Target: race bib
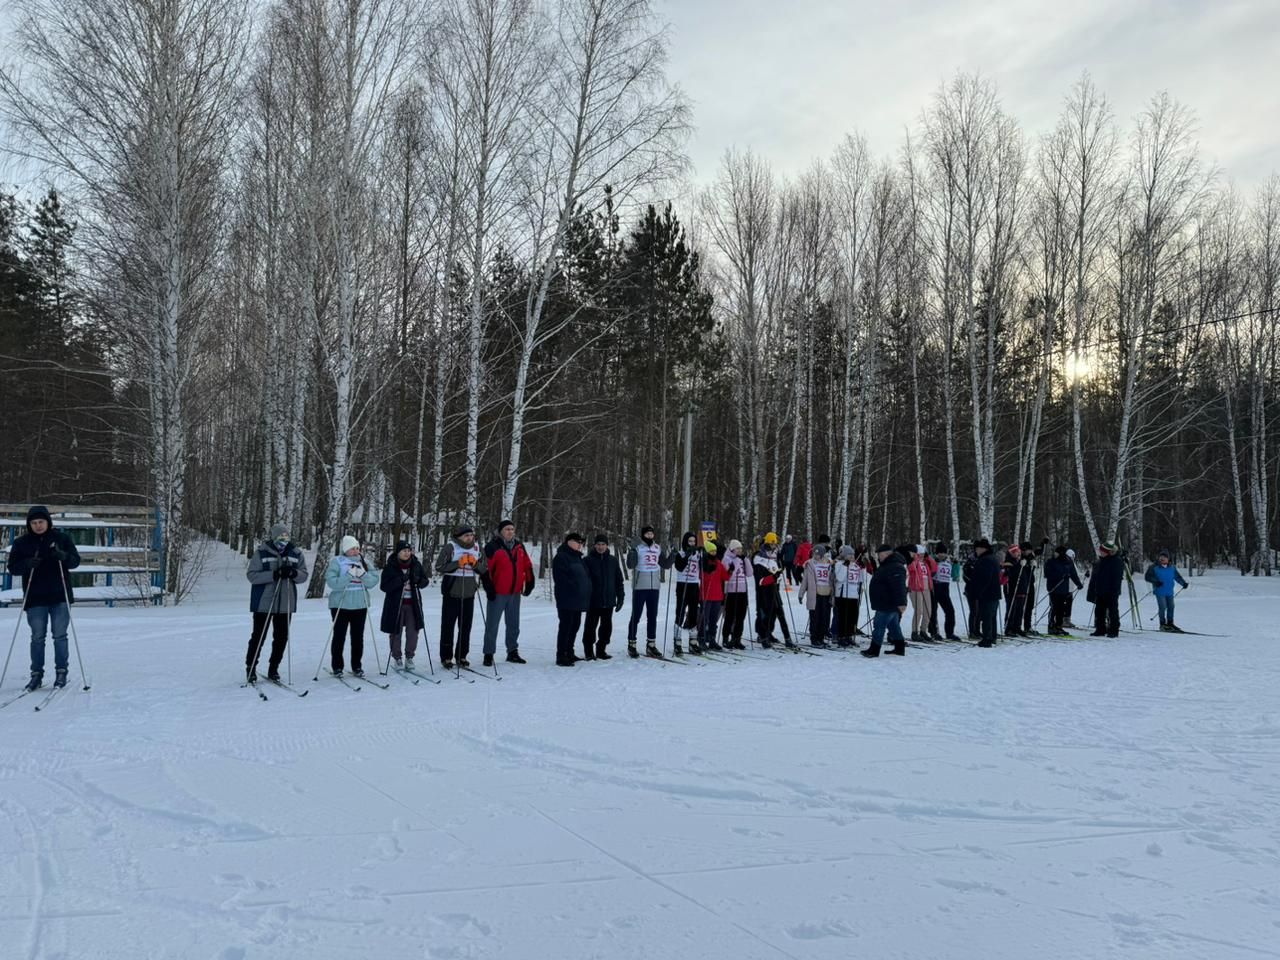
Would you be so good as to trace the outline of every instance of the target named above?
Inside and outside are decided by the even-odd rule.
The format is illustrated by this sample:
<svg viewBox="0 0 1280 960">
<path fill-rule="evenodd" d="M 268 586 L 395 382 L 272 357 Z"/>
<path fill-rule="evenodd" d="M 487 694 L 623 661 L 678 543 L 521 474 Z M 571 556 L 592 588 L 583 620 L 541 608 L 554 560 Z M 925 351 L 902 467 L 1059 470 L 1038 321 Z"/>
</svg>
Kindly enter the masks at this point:
<svg viewBox="0 0 1280 960">
<path fill-rule="evenodd" d="M 934 578 L 936 582 L 950 584 L 952 581 L 952 568 L 950 562 L 944 562 L 939 565 Z"/>
<path fill-rule="evenodd" d="M 814 569 L 816 581 L 819 585 L 829 585 L 831 577 L 831 568 L 829 564 L 815 564 Z"/>
</svg>

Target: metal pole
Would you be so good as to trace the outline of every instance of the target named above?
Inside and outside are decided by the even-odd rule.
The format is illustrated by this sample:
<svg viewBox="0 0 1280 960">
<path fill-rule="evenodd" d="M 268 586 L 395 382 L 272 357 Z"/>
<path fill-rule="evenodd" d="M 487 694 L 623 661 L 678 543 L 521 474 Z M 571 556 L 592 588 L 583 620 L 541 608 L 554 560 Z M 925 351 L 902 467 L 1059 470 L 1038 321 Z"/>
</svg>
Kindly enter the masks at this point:
<svg viewBox="0 0 1280 960">
<path fill-rule="evenodd" d="M 693 424 L 693 416 L 691 408 L 686 414 L 683 475 L 683 497 L 680 530 L 685 531 L 690 529 L 689 525 L 691 513 L 691 475 Z"/>
</svg>

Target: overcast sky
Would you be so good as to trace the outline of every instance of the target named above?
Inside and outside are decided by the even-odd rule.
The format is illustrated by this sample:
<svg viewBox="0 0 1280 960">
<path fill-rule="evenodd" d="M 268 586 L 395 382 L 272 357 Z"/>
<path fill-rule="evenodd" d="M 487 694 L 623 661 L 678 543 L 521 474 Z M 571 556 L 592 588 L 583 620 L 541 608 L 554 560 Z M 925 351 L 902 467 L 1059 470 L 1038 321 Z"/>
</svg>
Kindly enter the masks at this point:
<svg viewBox="0 0 1280 960">
<path fill-rule="evenodd" d="M 826 157 L 846 132 L 862 130 L 876 155 L 897 154 L 906 126 L 913 128 L 938 85 L 959 70 L 979 71 L 997 82 L 1005 107 L 1032 137 L 1053 127 L 1070 86 L 1086 68 L 1109 99 L 1123 130 L 1156 92 L 1165 90 L 1195 110 L 1204 155 L 1242 188 L 1251 190 L 1280 168 L 1280 0 L 813 0 L 655 0 L 672 28 L 669 74 L 694 99 L 696 132 L 690 146 L 698 180 L 711 179 L 727 146 L 751 147 L 787 176 L 803 171 L 815 158 Z"/>
<path fill-rule="evenodd" d="M 1032 137 L 1051 128 L 1072 83 L 1087 68 L 1108 97 L 1124 130 L 1153 94 L 1165 89 L 1196 111 L 1204 155 L 1245 190 L 1251 190 L 1280 168 L 1280 0 L 824 0 L 653 0 L 671 29 L 670 76 L 694 99 L 696 131 L 690 145 L 697 182 L 713 177 L 724 150 L 731 146 L 750 147 L 768 159 L 779 173 L 792 176 L 829 153 L 846 132 L 862 130 L 877 155 L 894 155 L 940 83 L 959 70 L 980 71 L 997 82 L 1004 103 Z M 0 160 L 0 179 L 18 179 L 12 165 Z M 5 0 L 0 0 L 0 29 L 9 26 Z"/>
</svg>

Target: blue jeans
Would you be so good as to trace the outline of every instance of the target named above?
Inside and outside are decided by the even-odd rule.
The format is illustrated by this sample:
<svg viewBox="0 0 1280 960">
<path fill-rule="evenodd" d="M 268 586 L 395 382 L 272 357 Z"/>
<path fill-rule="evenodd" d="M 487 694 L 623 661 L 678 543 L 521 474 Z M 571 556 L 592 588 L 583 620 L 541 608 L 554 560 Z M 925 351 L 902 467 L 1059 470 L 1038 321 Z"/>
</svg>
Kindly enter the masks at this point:
<svg viewBox="0 0 1280 960">
<path fill-rule="evenodd" d="M 1174 617 L 1174 595 L 1165 596 L 1156 595 L 1160 624 L 1172 624 Z"/>
<path fill-rule="evenodd" d="M 904 643 L 904 638 L 900 628 L 900 613 L 896 610 L 889 611 L 875 611 L 874 616 L 872 638 L 872 647 L 878 649 L 881 645 L 886 632 L 890 641 L 896 645 Z"/>
<path fill-rule="evenodd" d="M 31 632 L 30 653 L 32 674 L 43 674 L 45 663 L 45 640 L 51 622 L 54 647 L 55 670 L 64 670 L 68 669 L 68 646 L 67 635 L 70 619 L 69 606 L 64 602 L 51 605 L 29 607 L 26 612 Z"/>
<path fill-rule="evenodd" d="M 484 610 L 486 614 L 483 644 L 483 654 L 490 655 L 495 653 L 500 620 L 505 623 L 505 645 L 508 653 L 517 650 L 520 630 L 520 615 L 521 593 L 504 595 L 495 595 Z"/>
</svg>

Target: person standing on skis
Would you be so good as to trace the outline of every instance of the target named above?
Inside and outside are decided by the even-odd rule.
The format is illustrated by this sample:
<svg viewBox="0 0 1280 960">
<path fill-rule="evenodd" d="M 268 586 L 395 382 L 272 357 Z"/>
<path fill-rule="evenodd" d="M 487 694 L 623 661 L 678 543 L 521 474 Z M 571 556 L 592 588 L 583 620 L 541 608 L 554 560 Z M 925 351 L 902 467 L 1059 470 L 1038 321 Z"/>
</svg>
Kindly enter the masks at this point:
<svg viewBox="0 0 1280 960">
<path fill-rule="evenodd" d="M 1087 593 L 1087 599 L 1094 604 L 1095 616 L 1095 628 L 1091 636 L 1113 638 L 1118 637 L 1120 628 L 1119 599 L 1124 588 L 1125 572 L 1125 559 L 1113 542 L 1105 542 L 1099 545 L 1100 556 L 1093 569 Z"/>
<path fill-rule="evenodd" d="M 395 668 L 413 670 L 419 634 L 425 628 L 421 590 L 429 585 L 430 572 L 415 554 L 410 541 L 400 540 L 384 565 L 380 580 L 380 588 L 385 595 L 380 621 L 380 630 L 389 635 L 390 655 Z M 470 666 L 461 655 L 458 660 L 459 666 Z M 446 669 L 452 668 L 452 662 L 441 662 Z"/>
<path fill-rule="evenodd" d="M 725 584 L 728 578 L 728 570 L 718 556 L 718 549 L 714 540 L 708 539 L 705 543 L 700 561 L 700 607 L 698 643 L 702 650 L 719 651 L 721 647 L 716 638 L 725 595 Z M 691 639 L 690 651 L 696 653 L 694 643 Z"/>
<path fill-rule="evenodd" d="M 834 605 L 837 645 L 841 647 L 857 646 L 855 637 L 861 633 L 858 623 L 861 589 L 865 574 L 863 567 L 858 563 L 852 546 L 846 545 L 840 548 L 839 557 L 833 568 Z"/>
<path fill-rule="evenodd" d="M 1050 604 L 1048 627 L 1048 633 L 1052 635 L 1069 636 L 1066 632 L 1066 625 L 1074 592 L 1070 586 L 1074 583 L 1076 591 L 1083 588 L 1073 560 L 1069 557 L 1070 549 L 1065 545 L 1059 545 L 1055 550 L 1055 556 L 1045 562 L 1043 574 Z"/>
<path fill-rule="evenodd" d="M 798 599 L 804 603 L 809 613 L 809 642 L 812 647 L 827 647 L 826 639 L 830 625 L 832 608 L 834 564 L 831 559 L 829 548 L 825 543 L 819 543 L 814 549 L 811 557 L 802 568 Z"/>
<path fill-rule="evenodd" d="M 697 536 L 692 532 L 685 532 L 680 546 L 672 555 L 672 564 L 676 571 L 676 603 L 674 637 L 674 652 L 678 656 L 683 654 L 682 639 L 686 633 L 691 643 L 696 643 L 696 633 L 698 626 L 701 575 L 700 566 L 701 552 L 697 545 Z"/>
<path fill-rule="evenodd" d="M 954 577 L 953 564 L 948 552 L 948 545 L 943 541 L 936 545 L 933 555 L 933 569 L 929 631 L 932 638 L 955 641 L 959 639 L 955 634 L 955 611 L 951 595 L 952 585 Z M 944 634 L 940 634 L 938 628 L 938 612 L 941 608 L 944 615 Z"/>
<path fill-rule="evenodd" d="M 734 539 L 729 541 L 722 561 L 726 569 L 723 639 L 723 645 L 730 650 L 745 650 L 742 640 L 749 602 L 748 595 L 748 582 L 751 575 L 743 546 L 739 540 Z"/>
<path fill-rule="evenodd" d="M 47 632 L 53 634 L 55 677 L 54 686 L 60 688 L 66 685 L 69 662 L 68 631 L 70 624 L 70 603 L 74 603 L 74 594 L 65 572 L 80 566 L 81 560 L 75 545 L 68 534 L 54 528 L 50 512 L 46 506 L 36 505 L 28 509 L 25 533 L 14 541 L 9 551 L 7 566 L 11 574 L 21 577 L 24 601 L 23 609 L 31 632 L 30 649 L 30 676 L 26 689 L 32 692 L 43 685 Z"/>
<path fill-rule="evenodd" d="M 437 558 L 436 566 L 441 577 L 442 608 L 439 647 L 441 665 L 453 662 L 456 654 L 459 665 L 468 666 L 467 660 L 477 593 L 483 576 L 487 571 L 487 558 L 477 544 L 474 527 L 465 524 L 456 528 L 451 539 L 444 544 Z M 484 666 L 493 666 L 493 654 L 484 654 Z"/>
<path fill-rule="evenodd" d="M 1148 567 L 1144 579 L 1152 585 L 1152 591 L 1156 598 L 1161 631 L 1179 633 L 1184 632 L 1174 624 L 1174 608 L 1175 584 L 1186 590 L 1190 584 L 1183 578 L 1172 562 L 1170 551 L 1163 549 L 1158 554 L 1156 562 Z"/>
<path fill-rule="evenodd" d="M 913 614 L 911 633 L 911 642 L 919 642 L 928 637 L 929 620 L 933 607 L 932 593 L 933 577 L 936 566 L 928 555 L 925 544 L 916 544 L 909 558 L 907 569 L 908 586 Z"/>
<path fill-rule="evenodd" d="M 378 585 L 380 577 L 378 571 L 369 569 L 360 553 L 360 543 L 354 536 L 346 535 L 340 542 L 340 554 L 330 559 L 325 571 L 325 581 L 329 589 L 328 602 L 332 623 L 331 650 L 331 670 L 334 675 L 341 676 L 345 666 L 343 654 L 348 632 L 350 636 L 351 665 L 353 676 L 363 678 L 362 660 L 364 635 L 370 601 L 370 592 Z"/>
<path fill-rule="evenodd" d="M 781 565 L 777 558 L 778 538 L 776 533 L 770 532 L 763 537 L 760 548 L 752 560 L 753 575 L 755 582 L 759 621 L 758 625 L 759 639 L 762 646 L 769 650 L 776 641 L 772 634 L 774 622 L 780 623 L 786 646 L 791 647 L 793 643 L 786 620 L 781 608 L 782 602 L 780 589 Z"/>
<path fill-rule="evenodd" d="M 307 581 L 308 571 L 302 552 L 290 540 L 288 526 L 278 523 L 271 527 L 269 537 L 257 550 L 247 566 L 246 576 L 251 585 L 250 607 L 253 614 L 253 630 L 246 654 L 246 675 L 249 682 L 257 682 L 256 670 L 269 622 L 271 627 L 272 643 L 268 668 L 268 680 L 279 683 L 278 669 L 287 648 L 291 615 L 297 610 L 297 585 Z"/>
<path fill-rule="evenodd" d="M 662 579 L 662 571 L 671 567 L 671 559 L 666 550 L 655 542 L 655 532 L 652 526 L 644 526 L 641 531 L 641 542 L 629 549 L 627 557 L 627 565 L 631 572 L 632 582 L 632 605 L 627 637 L 629 657 L 639 658 L 637 647 L 639 622 L 643 615 L 646 619 L 646 656 L 662 659 L 656 644 L 659 598 Z"/>
</svg>

